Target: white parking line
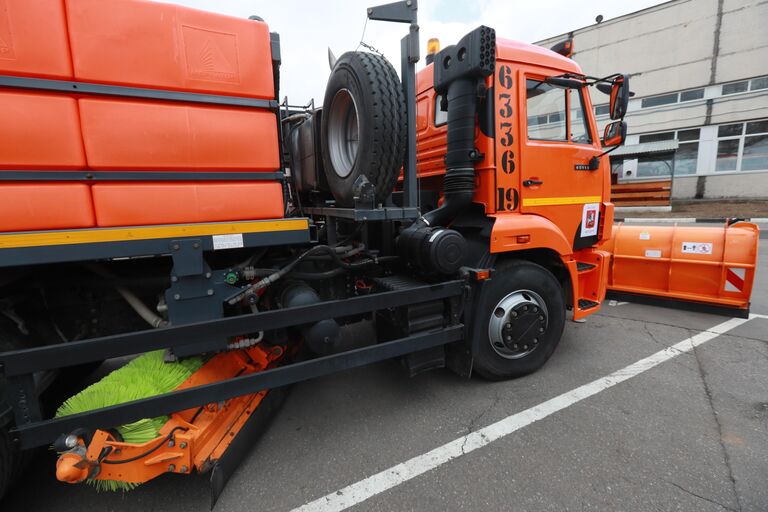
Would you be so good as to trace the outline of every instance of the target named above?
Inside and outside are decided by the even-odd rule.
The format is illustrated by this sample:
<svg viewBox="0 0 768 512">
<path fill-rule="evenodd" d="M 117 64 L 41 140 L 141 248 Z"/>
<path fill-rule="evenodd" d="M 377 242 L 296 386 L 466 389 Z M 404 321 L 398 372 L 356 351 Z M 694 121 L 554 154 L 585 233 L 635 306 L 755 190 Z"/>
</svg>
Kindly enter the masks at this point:
<svg viewBox="0 0 768 512">
<path fill-rule="evenodd" d="M 494 423 L 392 467 L 297 508 L 292 512 L 321 512 L 342 511 L 464 455 L 504 437 L 553 414 L 653 368 L 681 354 L 689 352 L 696 347 L 732 330 L 753 318 L 768 318 L 768 315 L 750 315 L 749 319 L 730 319 L 617 371 L 544 402 L 524 411 L 514 414 Z"/>
</svg>

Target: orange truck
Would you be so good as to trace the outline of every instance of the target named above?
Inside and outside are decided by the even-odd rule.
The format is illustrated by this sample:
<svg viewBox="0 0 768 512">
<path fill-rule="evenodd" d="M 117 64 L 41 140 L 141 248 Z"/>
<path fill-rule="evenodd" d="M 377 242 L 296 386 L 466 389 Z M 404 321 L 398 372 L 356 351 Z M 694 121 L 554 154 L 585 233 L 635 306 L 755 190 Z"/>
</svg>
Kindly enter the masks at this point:
<svg viewBox="0 0 768 512">
<path fill-rule="evenodd" d="M 496 37 L 494 29 L 481 26 L 445 49 L 432 48 L 420 72 L 416 0 L 368 8 L 369 19 L 406 24 L 399 74 L 381 54 L 351 51 L 333 60 L 322 108 L 288 106 L 279 99 L 280 39 L 261 18 L 241 19 L 143 0 L 6 0 L 0 4 L 0 360 L 0 494 L 7 490 L 25 449 L 53 444 L 59 453 L 57 476 L 64 482 L 118 482 L 130 487 L 169 472 L 211 471 L 214 500 L 251 442 L 281 403 L 283 389 L 293 383 L 391 358 L 401 358 L 409 374 L 446 366 L 463 377 L 512 378 L 536 371 L 553 355 L 568 317 L 580 321 L 599 310 L 608 290 L 747 315 L 759 236 L 755 225 L 737 220 L 719 228 L 614 226 L 608 151 L 624 142 L 630 76 L 589 77 L 570 57 L 570 42 L 551 50 Z M 59 417 L 52 413 L 82 375 L 106 359 L 157 352 L 164 356 L 150 371 L 162 372 L 196 359 L 202 362 L 174 389 Z M 377 343 L 346 351 L 337 346 L 343 325 L 375 319 Z M 592 86 L 609 95 L 612 124 L 598 134 L 589 92 Z M 119 427 L 146 418 L 164 418 L 151 437 L 140 443 L 130 441 Z"/>
</svg>

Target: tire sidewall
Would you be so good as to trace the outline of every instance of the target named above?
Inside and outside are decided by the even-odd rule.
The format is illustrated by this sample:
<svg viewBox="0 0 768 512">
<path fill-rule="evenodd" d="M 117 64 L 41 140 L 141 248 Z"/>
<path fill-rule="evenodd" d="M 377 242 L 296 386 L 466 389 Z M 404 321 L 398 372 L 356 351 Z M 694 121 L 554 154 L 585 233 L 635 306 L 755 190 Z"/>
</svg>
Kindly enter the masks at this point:
<svg viewBox="0 0 768 512">
<path fill-rule="evenodd" d="M 477 307 L 472 331 L 479 341 L 474 367 L 477 372 L 485 378 L 496 380 L 524 376 L 537 370 L 548 360 L 559 343 L 565 325 L 565 308 L 563 291 L 559 281 L 547 270 L 531 261 L 502 262 L 496 269 L 491 280 L 483 287 Z M 518 290 L 529 290 L 535 292 L 544 300 L 548 315 L 547 331 L 541 336 L 539 346 L 529 354 L 519 359 L 506 359 L 499 355 L 491 345 L 488 333 L 489 320 L 498 303 L 507 295 Z"/>
<path fill-rule="evenodd" d="M 370 106 L 365 104 L 361 99 L 369 96 L 370 91 L 363 90 L 364 85 L 356 78 L 364 70 L 354 69 L 356 61 L 348 58 L 345 54 L 336 65 L 329 80 L 324 99 L 324 105 L 330 106 L 337 92 L 342 89 L 348 89 L 353 98 L 357 109 L 359 137 L 358 149 L 351 172 L 345 178 L 337 174 L 332 163 L 328 146 L 328 118 L 327 111 L 323 117 L 321 130 L 324 167 L 329 185 L 339 203 L 349 204 L 353 202 L 353 190 L 354 182 L 361 173 L 362 164 L 368 160 L 371 142 L 363 139 L 369 132 Z"/>
</svg>

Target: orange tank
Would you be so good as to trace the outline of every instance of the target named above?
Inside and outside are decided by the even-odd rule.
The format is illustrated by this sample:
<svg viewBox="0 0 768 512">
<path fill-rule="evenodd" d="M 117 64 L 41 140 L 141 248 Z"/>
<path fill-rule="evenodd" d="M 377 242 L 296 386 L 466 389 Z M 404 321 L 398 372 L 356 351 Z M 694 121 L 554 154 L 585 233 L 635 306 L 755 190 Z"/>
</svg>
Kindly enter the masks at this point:
<svg viewBox="0 0 768 512">
<path fill-rule="evenodd" d="M 93 227 L 95 223 L 90 187 L 83 184 L 3 184 L 0 188 L 0 231 L 7 232 Z"/>
<path fill-rule="evenodd" d="M 271 99 L 275 99 L 269 30 L 266 23 L 191 9 L 175 5 L 139 0 L 66 0 L 67 15 L 75 78 L 80 81 L 208 93 L 226 94 Z"/>
<path fill-rule="evenodd" d="M 67 25 L 63 0 L 2 0 L 0 4 L 0 74 L 65 79 L 72 79 L 71 58 L 67 36 Z"/>
<path fill-rule="evenodd" d="M 120 183 L 98 184 L 92 187 L 97 224 L 101 227 L 206 222 L 271 219 L 284 217 L 282 187 L 279 182 L 265 181 L 261 182 L 172 183 Z"/>
<path fill-rule="evenodd" d="M 0 90 L 0 169 L 75 169 L 85 167 L 85 162 L 76 101 L 69 97 L 55 94 L 27 92 L 10 92 L 6 90 Z"/>
</svg>

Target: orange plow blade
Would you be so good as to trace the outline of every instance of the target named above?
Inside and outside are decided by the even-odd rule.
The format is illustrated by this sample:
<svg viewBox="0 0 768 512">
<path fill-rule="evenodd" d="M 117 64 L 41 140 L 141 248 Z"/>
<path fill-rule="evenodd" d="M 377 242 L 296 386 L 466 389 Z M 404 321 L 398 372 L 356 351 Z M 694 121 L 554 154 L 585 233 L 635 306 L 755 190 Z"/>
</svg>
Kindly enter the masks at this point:
<svg viewBox="0 0 768 512">
<path fill-rule="evenodd" d="M 703 309 L 720 310 L 734 316 L 745 316 L 749 314 L 750 298 L 756 271 L 759 237 L 759 229 L 754 223 L 736 221 L 716 227 L 615 225 L 611 239 L 600 248 L 612 254 L 608 286 L 609 297 L 636 299 L 644 303 L 653 298 L 701 305 Z"/>
</svg>

